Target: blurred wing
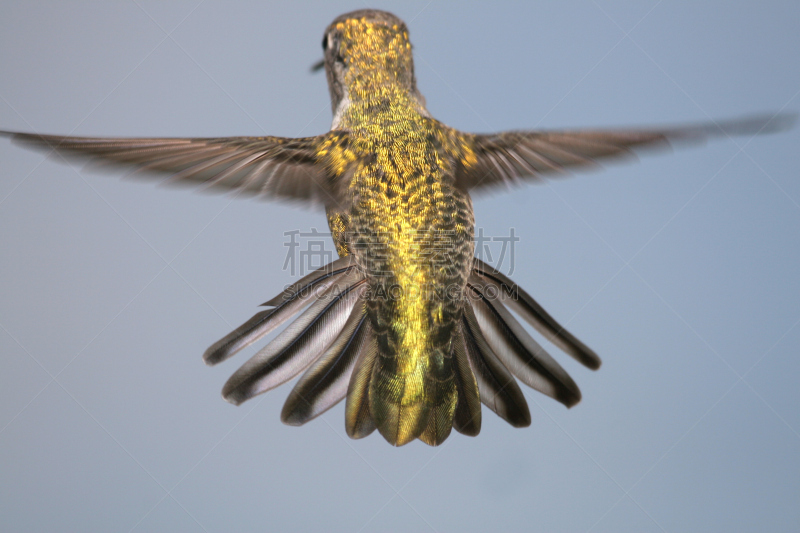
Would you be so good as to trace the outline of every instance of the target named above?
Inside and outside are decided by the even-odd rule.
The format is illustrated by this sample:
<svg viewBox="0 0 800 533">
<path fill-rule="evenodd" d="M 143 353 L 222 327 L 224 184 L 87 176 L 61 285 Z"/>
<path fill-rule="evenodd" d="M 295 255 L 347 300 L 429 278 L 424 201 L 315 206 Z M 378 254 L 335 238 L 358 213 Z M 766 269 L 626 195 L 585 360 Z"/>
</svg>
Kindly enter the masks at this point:
<svg viewBox="0 0 800 533">
<path fill-rule="evenodd" d="M 323 164 L 318 161 L 318 149 L 324 144 L 340 144 L 346 141 L 346 134 L 341 132 L 305 138 L 256 137 L 200 138 L 99 138 L 0 132 L 26 147 L 55 152 L 66 157 L 87 159 L 93 162 L 131 167 L 143 172 L 135 174 L 146 178 L 147 173 L 170 174 L 169 182 L 201 184 L 205 188 L 240 191 L 245 194 L 300 200 L 328 205 L 334 203 L 331 184 Z"/>
<path fill-rule="evenodd" d="M 514 131 L 495 134 L 465 134 L 464 139 L 468 153 L 475 157 L 465 157 L 457 175 L 457 183 L 464 190 L 478 189 L 504 183 L 508 184 L 516 182 L 521 178 L 536 179 L 545 174 L 562 173 L 568 170 L 594 166 L 601 160 L 632 155 L 636 149 L 651 148 L 684 142 L 698 143 L 712 137 L 768 133 L 784 130 L 793 125 L 795 114 L 778 114 L 747 118 L 718 123 L 710 123 L 676 127 L 638 129 L 555 131 Z"/>
</svg>

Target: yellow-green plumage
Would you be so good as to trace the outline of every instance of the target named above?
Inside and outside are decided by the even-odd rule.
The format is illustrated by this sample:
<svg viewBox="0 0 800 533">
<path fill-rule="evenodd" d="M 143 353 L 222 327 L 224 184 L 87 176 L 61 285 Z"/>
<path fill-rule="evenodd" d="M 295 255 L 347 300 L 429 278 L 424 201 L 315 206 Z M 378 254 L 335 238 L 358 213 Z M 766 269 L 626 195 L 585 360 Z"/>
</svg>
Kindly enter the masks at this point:
<svg viewBox="0 0 800 533">
<path fill-rule="evenodd" d="M 349 104 L 341 114 L 337 127 L 349 132 L 349 146 L 322 154 L 331 160 L 328 166 L 350 176 L 346 208 L 329 216 L 339 252 L 350 251 L 366 275 L 369 295 L 367 311 L 379 347 L 368 388 L 370 412 L 379 431 L 393 444 L 402 445 L 418 437 L 431 444 L 439 444 L 449 434 L 458 398 L 453 368 L 452 347 L 454 328 L 461 316 L 466 281 L 472 266 L 474 221 L 469 196 L 455 187 L 455 153 L 447 148 L 454 133 L 429 117 L 416 99 L 410 42 L 404 25 L 388 25 L 363 18 L 351 18 L 333 23 L 332 29 L 341 33 L 339 51 L 349 71 L 344 78 Z M 348 165 L 339 165 L 340 160 L 354 161 Z"/>
</svg>

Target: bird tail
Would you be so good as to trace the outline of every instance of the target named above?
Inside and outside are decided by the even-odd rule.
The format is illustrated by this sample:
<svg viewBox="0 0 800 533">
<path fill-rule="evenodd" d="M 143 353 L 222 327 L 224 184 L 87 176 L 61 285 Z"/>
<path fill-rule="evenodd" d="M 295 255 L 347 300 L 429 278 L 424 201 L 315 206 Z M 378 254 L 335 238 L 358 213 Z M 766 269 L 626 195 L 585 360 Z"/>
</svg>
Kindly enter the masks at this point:
<svg viewBox="0 0 800 533">
<path fill-rule="evenodd" d="M 301 426 L 347 397 L 345 412 L 346 432 L 352 438 L 363 438 L 378 428 L 389 442 L 398 446 L 416 438 L 430 445 L 442 444 L 453 428 L 465 435 L 477 436 L 481 425 L 481 402 L 514 427 L 525 427 L 532 423 L 528 406 L 516 379 L 570 407 L 581 400 L 580 390 L 567 373 L 528 333 L 509 310 L 513 311 L 555 345 L 592 370 L 600 367 L 600 357 L 561 326 L 526 292 L 504 275 L 476 258 L 467 286 L 465 304 L 440 375 L 425 375 L 429 396 L 435 400 L 428 410 L 403 418 L 402 412 L 389 409 L 392 405 L 370 400 L 378 391 L 383 358 L 366 312 L 367 280 L 349 255 L 318 269 L 264 304 L 267 308 L 210 347 L 204 354 L 205 363 L 215 365 L 254 343 L 296 315 L 296 319 L 232 375 L 223 388 L 223 398 L 236 405 L 280 385 L 304 372 L 287 398 L 281 416 L 283 423 Z M 406 431 L 391 430 L 401 427 L 404 419 L 414 426 Z"/>
</svg>

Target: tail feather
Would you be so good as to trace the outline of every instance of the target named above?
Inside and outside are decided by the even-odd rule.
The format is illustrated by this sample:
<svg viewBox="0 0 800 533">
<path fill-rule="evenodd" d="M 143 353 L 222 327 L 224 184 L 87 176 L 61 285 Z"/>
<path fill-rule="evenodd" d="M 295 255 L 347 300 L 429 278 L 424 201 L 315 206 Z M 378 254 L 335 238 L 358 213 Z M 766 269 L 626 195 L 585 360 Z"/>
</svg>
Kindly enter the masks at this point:
<svg viewBox="0 0 800 533">
<path fill-rule="evenodd" d="M 318 295 L 335 281 L 331 279 L 347 272 L 356 267 L 353 256 L 347 256 L 336 260 L 310 273 L 301 279 L 296 283 L 288 287 L 281 293 L 261 305 L 265 307 L 276 306 L 281 306 L 284 302 L 303 297 L 307 299 L 316 293 Z"/>
<path fill-rule="evenodd" d="M 571 407 L 580 401 L 581 395 L 579 388 L 567 373 L 525 330 L 500 301 L 491 300 L 471 285 L 470 296 L 474 298 L 473 307 L 479 326 L 493 352 L 508 370 L 527 385 Z"/>
<path fill-rule="evenodd" d="M 430 407 L 427 417 L 427 424 L 418 438 L 423 442 L 431 446 L 438 446 L 450 435 L 453 425 L 458 399 L 458 383 L 454 369 L 453 353 L 443 356 L 444 365 L 435 372 L 430 372 L 427 377 L 427 387 L 430 392 Z"/>
<path fill-rule="evenodd" d="M 480 393 L 480 401 L 514 427 L 528 427 L 531 423 L 531 417 L 527 402 L 519 386 L 514 378 L 497 358 L 487 343 L 477 321 L 472 306 L 469 301 L 465 307 L 462 325 L 469 361 L 477 382 Z"/>
<path fill-rule="evenodd" d="M 386 352 L 368 315 L 367 287 L 364 273 L 356 269 L 352 256 L 346 256 L 312 273 L 264 305 L 274 308 L 261 312 L 209 348 L 203 357 L 209 365 L 222 361 L 255 342 L 307 307 L 290 325 L 232 375 L 223 389 L 223 397 L 237 405 L 306 371 L 290 393 L 282 410 L 282 420 L 289 425 L 302 425 L 346 398 L 345 425 L 348 436 L 355 439 L 366 437 L 377 429 L 393 445 L 399 446 L 416 439 L 436 447 L 450 435 L 452 428 L 469 437 L 480 434 L 482 403 L 515 427 L 529 427 L 532 418 L 526 401 L 515 378 L 571 407 L 580 400 L 580 390 L 566 372 L 527 332 L 508 310 L 513 310 L 556 345 L 590 368 L 600 367 L 600 358 L 547 314 L 537 302 L 511 280 L 477 259 L 467 284 L 462 316 L 454 330 L 448 346 L 421 358 L 411 358 L 415 368 L 401 368 L 402 357 Z"/>
<path fill-rule="evenodd" d="M 284 405 L 281 416 L 283 422 L 290 425 L 300 426 L 321 414 L 345 398 L 349 383 L 358 354 L 364 344 L 364 324 L 367 320 L 364 308 L 363 294 L 366 284 L 358 288 L 360 294 L 347 322 L 337 338 L 326 351 L 302 376 L 289 395 Z"/>
<path fill-rule="evenodd" d="M 207 365 L 214 365 L 229 358 L 248 346 L 256 342 L 284 323 L 303 308 L 313 296 L 318 295 L 340 279 L 348 270 L 353 268 L 352 258 L 348 257 L 333 262 L 311 273 L 302 279 L 296 284 L 264 304 L 274 308 L 255 314 L 252 318 L 208 348 L 202 357 Z"/>
<path fill-rule="evenodd" d="M 452 426 L 462 434 L 469 436 L 477 436 L 481 429 L 481 400 L 478 383 L 471 367 L 467 351 L 467 334 L 462 323 L 454 343 L 455 372 L 458 398 Z"/>
<path fill-rule="evenodd" d="M 358 291 L 353 289 L 363 282 L 358 272 L 350 272 L 341 279 L 344 288 L 340 290 L 338 285 L 330 288 L 294 322 L 234 373 L 229 379 L 223 388 L 222 394 L 225 399 L 237 405 L 256 395 L 267 391 L 291 379 L 310 365 L 336 338 L 343 327 L 358 297 Z"/>
<path fill-rule="evenodd" d="M 364 438 L 373 432 L 376 428 L 369 409 L 369 385 L 375 360 L 377 356 L 377 346 L 370 322 L 366 321 L 362 326 L 364 338 L 359 349 L 357 360 L 347 389 L 345 412 L 345 425 L 348 436 L 354 439 Z"/>
<path fill-rule="evenodd" d="M 471 281 L 474 285 L 486 289 L 491 287 L 492 292 L 516 312 L 533 327 L 559 348 L 588 368 L 596 370 L 601 366 L 601 360 L 597 354 L 563 327 L 554 319 L 525 291 L 506 276 L 480 260 L 476 258 Z"/>
<path fill-rule="evenodd" d="M 369 383 L 369 408 L 374 423 L 381 435 L 392 445 L 401 446 L 419 437 L 426 428 L 430 412 L 429 397 L 433 391 L 427 374 L 430 369 L 423 366 L 424 362 L 420 359 L 415 368 L 406 373 L 397 370 L 397 358 L 393 355 L 377 353 Z"/>
</svg>

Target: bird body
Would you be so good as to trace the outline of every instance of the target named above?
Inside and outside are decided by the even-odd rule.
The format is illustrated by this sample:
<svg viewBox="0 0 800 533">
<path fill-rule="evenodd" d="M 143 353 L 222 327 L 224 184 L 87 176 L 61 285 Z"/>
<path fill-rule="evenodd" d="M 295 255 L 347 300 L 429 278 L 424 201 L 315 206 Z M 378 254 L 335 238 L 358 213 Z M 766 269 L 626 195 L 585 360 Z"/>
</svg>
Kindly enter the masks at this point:
<svg viewBox="0 0 800 533">
<path fill-rule="evenodd" d="M 709 136 L 774 131 L 786 126 L 792 118 L 782 115 L 684 127 L 616 130 L 524 131 L 482 135 L 459 132 L 431 118 L 416 85 L 408 29 L 400 19 L 384 11 L 360 10 L 335 19 L 323 38 L 324 62 L 334 115 L 330 133 L 308 138 L 250 137 L 177 139 L 153 138 L 87 138 L 5 132 L 24 145 L 172 175 L 171 180 L 193 181 L 211 188 L 324 205 L 339 259 L 310 274 L 268 302 L 266 308 L 206 350 L 205 362 L 217 364 L 251 345 L 293 317 L 300 315 L 229 378 L 222 395 L 236 405 L 302 374 L 283 407 L 282 421 L 301 426 L 346 397 L 345 424 L 349 436 L 360 439 L 376 429 L 393 445 L 402 445 L 418 438 L 429 445 L 440 445 L 454 428 L 471 437 L 480 433 L 482 403 L 517 428 L 531 424 L 530 413 L 516 379 L 570 407 L 581 399 L 580 390 L 563 368 L 531 337 L 510 311 L 521 317 L 559 348 L 589 368 L 598 369 L 601 361 L 595 353 L 556 322 L 532 297 L 501 273 L 474 258 L 474 219 L 470 192 L 523 179 L 539 180 L 544 176 L 592 165 L 596 160 L 627 155 L 637 148 L 704 139 Z"/>
<path fill-rule="evenodd" d="M 458 399 L 453 366 L 453 333 L 462 313 L 464 296 L 473 256 L 474 219 L 469 195 L 455 186 L 455 170 L 458 158 L 459 135 L 430 117 L 417 90 L 407 29 L 401 21 L 384 15 L 346 16 L 334 21 L 325 35 L 326 66 L 334 111 L 334 128 L 349 132 L 348 153 L 326 152 L 332 176 L 349 184 L 338 212 L 330 208 L 328 217 L 339 217 L 345 230 L 341 243 L 349 249 L 367 279 L 367 314 L 379 349 L 370 375 L 367 400 L 374 424 L 389 441 L 401 445 L 419 436 L 431 443 L 438 443 L 446 426 L 450 428 Z M 430 431 L 425 430 L 435 411 Z"/>
</svg>

